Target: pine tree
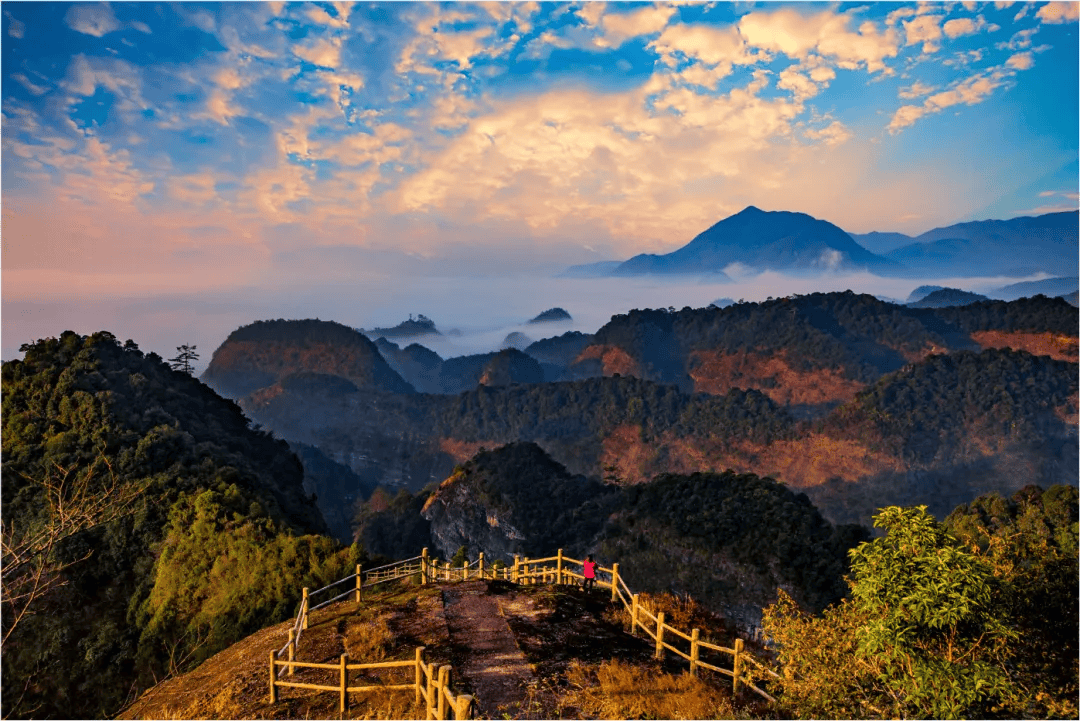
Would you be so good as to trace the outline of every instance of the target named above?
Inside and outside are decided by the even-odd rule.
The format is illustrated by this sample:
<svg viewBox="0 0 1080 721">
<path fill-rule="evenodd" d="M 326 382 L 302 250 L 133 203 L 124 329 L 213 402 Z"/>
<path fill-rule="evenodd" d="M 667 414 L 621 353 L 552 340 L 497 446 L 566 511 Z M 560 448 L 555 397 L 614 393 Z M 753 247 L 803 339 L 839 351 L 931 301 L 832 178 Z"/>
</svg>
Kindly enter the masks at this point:
<svg viewBox="0 0 1080 721">
<path fill-rule="evenodd" d="M 184 372 L 190 375 L 193 371 L 192 363 L 198 360 L 199 356 L 196 352 L 196 345 L 186 345 L 177 346 L 178 356 L 168 361 L 172 369 Z"/>
</svg>

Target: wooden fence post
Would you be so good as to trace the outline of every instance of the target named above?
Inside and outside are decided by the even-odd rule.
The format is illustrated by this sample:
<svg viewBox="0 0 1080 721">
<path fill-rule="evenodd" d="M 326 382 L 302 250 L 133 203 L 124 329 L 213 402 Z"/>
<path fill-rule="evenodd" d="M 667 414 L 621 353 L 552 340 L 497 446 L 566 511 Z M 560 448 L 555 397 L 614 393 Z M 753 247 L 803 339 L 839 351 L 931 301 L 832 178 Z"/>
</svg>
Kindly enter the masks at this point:
<svg viewBox="0 0 1080 721">
<path fill-rule="evenodd" d="M 518 554 L 514 554 L 514 561 L 511 578 L 512 582 L 517 583 L 519 582 L 519 569 L 520 559 Z"/>
<path fill-rule="evenodd" d="M 426 717 L 427 721 L 434 719 L 434 715 L 436 699 L 435 694 L 437 680 L 436 677 L 434 664 L 426 665 L 425 672 L 427 679 L 427 713 Z"/>
<path fill-rule="evenodd" d="M 485 575 L 484 553 L 482 550 L 479 554 L 478 559 L 479 576 L 482 580 Z"/>
<path fill-rule="evenodd" d="M 303 614 L 302 629 L 307 631 L 308 627 L 308 609 L 309 601 L 308 603 L 309 588 L 304 586 L 303 591 L 302 607 L 301 612 Z"/>
<path fill-rule="evenodd" d="M 619 563 L 613 563 L 612 570 L 612 587 L 611 602 L 614 603 L 618 597 L 618 571 Z"/>
<path fill-rule="evenodd" d="M 560 586 L 563 582 L 563 549 L 559 547 L 557 556 L 556 579 L 556 584 Z"/>
<path fill-rule="evenodd" d="M 637 615 L 638 617 L 639 599 L 638 594 L 633 594 L 632 597 L 631 620 L 631 627 L 630 631 L 631 635 L 636 635 L 636 627 L 638 624 Z"/>
<path fill-rule="evenodd" d="M 295 629 L 290 627 L 289 632 L 288 659 L 290 663 L 288 669 L 288 675 L 294 675 L 294 666 L 292 662 L 295 660 Z"/>
<path fill-rule="evenodd" d="M 272 649 L 270 652 L 270 676 L 269 680 L 270 702 L 272 704 L 277 702 L 276 680 L 275 663 L 274 665 L 275 657 L 275 653 Z"/>
<path fill-rule="evenodd" d="M 470 713 L 473 697 L 469 695 L 460 695 L 457 699 L 454 711 L 456 720 L 469 719 L 471 715 Z"/>
<path fill-rule="evenodd" d="M 742 638 L 735 640 L 734 653 L 733 676 L 733 687 L 732 696 L 735 697 L 738 691 L 742 662 L 741 656 L 744 644 Z"/>
<path fill-rule="evenodd" d="M 657 628 L 656 637 L 655 658 L 662 660 L 664 656 L 664 649 L 662 641 L 663 637 L 664 621 L 664 613 L 660 610 L 657 615 Z"/>
<path fill-rule="evenodd" d="M 423 646 L 415 648 L 415 704 L 419 705 L 421 698 L 421 685 L 423 677 L 422 667 L 423 665 L 423 655 L 425 648 Z"/>
<path fill-rule="evenodd" d="M 526 556 L 523 560 L 523 582 L 522 580 L 523 585 L 529 585 L 531 580 L 530 575 L 529 558 Z"/>
<path fill-rule="evenodd" d="M 421 584 L 426 584 L 428 581 L 428 548 L 424 547 L 422 551 L 421 558 Z"/>
<path fill-rule="evenodd" d="M 448 690 L 450 666 L 444 665 L 439 668 L 437 687 L 437 693 L 438 699 L 436 715 L 438 719 L 446 719 L 446 691 Z"/>
<path fill-rule="evenodd" d="M 693 677 L 697 675 L 697 666 L 699 659 L 700 650 L 699 643 L 699 629 L 693 628 L 691 636 L 690 663 L 690 675 Z"/>
<path fill-rule="evenodd" d="M 348 654 L 342 653 L 340 659 L 340 711 L 344 714 L 348 706 L 347 691 L 347 664 Z"/>
<path fill-rule="evenodd" d="M 362 573 L 361 564 L 356 564 L 356 586 L 355 599 L 356 603 L 360 603 L 362 600 Z"/>
</svg>

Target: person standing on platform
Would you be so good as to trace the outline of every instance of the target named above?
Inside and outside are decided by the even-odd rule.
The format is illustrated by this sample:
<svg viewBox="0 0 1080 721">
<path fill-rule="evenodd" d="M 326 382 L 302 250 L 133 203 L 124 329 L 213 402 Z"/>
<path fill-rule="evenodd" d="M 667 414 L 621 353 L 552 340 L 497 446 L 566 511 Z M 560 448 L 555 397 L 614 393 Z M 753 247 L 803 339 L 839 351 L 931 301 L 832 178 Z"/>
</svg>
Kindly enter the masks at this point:
<svg viewBox="0 0 1080 721">
<path fill-rule="evenodd" d="M 583 562 L 584 576 L 583 586 L 584 590 L 588 590 L 591 588 L 595 588 L 596 575 L 596 569 L 597 565 L 594 561 L 591 553 L 587 558 L 587 560 Z"/>
</svg>

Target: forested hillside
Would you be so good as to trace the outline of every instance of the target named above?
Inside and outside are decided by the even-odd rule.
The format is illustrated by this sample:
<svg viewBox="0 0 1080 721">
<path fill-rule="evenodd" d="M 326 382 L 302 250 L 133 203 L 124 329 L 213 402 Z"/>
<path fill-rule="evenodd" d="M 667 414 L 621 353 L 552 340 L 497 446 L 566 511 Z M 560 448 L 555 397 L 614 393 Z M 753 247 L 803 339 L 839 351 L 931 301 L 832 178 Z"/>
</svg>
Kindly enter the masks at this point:
<svg viewBox="0 0 1080 721">
<path fill-rule="evenodd" d="M 628 582 L 637 591 L 687 594 L 746 630 L 760 624 L 760 609 L 775 599 L 776 587 L 786 588 L 805 608 L 819 610 L 843 597 L 848 549 L 869 537 L 868 529 L 854 525 L 833 527 L 806 497 L 773 480 L 752 474 L 722 473 L 662 474 L 639 485 L 621 486 L 573 475 L 533 443 L 513 443 L 491 450 L 482 450 L 462 464 L 441 484 L 414 497 L 402 492 L 391 503 L 375 499 L 364 506 L 361 535 L 376 542 L 379 530 L 389 539 L 407 536 L 414 545 L 406 548 L 377 547 L 388 555 L 411 556 L 420 545 L 431 546 L 433 555 L 446 559 L 462 548 L 471 560 L 483 551 L 488 562 L 550 556 L 559 547 L 576 559 L 593 552 L 603 564 L 619 563 Z M 427 539 L 416 514 L 429 522 Z"/>
<path fill-rule="evenodd" d="M 144 355 L 131 340 L 122 345 L 106 331 L 84 337 L 71 332 L 23 346 L 25 359 L 3 364 L 3 715 L 72 718 L 112 715 L 135 694 L 169 674 L 183 670 L 263 626 L 293 614 L 300 587 L 339 577 L 357 557 L 324 535 L 327 526 L 302 487 L 303 469 L 284 441 L 251 429 L 239 408 L 188 375 L 172 369 L 153 353 Z"/>
<path fill-rule="evenodd" d="M 900 306 L 848 291 L 781 298 L 758 303 L 737 303 L 724 308 L 637 310 L 613 317 L 596 335 L 565 372 L 566 377 L 623 374 L 677 385 L 687 390 L 721 393 L 732 387 L 758 388 L 783 405 L 818 407 L 817 416 L 882 376 L 931 353 L 971 350 L 1000 343 L 985 343 L 979 332 L 1077 337 L 1078 310 L 1063 300 L 1038 296 L 1011 302 L 987 301 L 961 307 L 925 309 Z M 1012 337 L 1014 347 L 1024 348 L 1030 337 Z"/>
<path fill-rule="evenodd" d="M 332 321 L 279 319 L 255 322 L 237 329 L 219 346 L 202 378 L 205 383 L 225 397 L 240 398 L 297 372 L 313 372 L 340 376 L 360 387 L 382 389 L 400 393 L 411 393 L 414 389 L 387 365 L 374 343 L 356 330 Z"/>
<path fill-rule="evenodd" d="M 1018 351 L 992 349 L 931 356 L 886 376 L 822 420 L 797 422 L 761 391 L 730 390 L 723 396 L 683 393 L 675 387 L 628 377 L 595 378 L 579 381 L 475 390 L 456 396 L 377 394 L 305 394 L 281 390 L 244 402 L 254 418 L 288 438 L 319 446 L 332 458 L 377 475 L 379 483 L 416 490 L 450 475 L 455 465 L 471 457 L 481 446 L 493 447 L 515 441 L 534 441 L 573 474 L 617 477 L 621 483 L 641 483 L 658 474 L 730 469 L 770 475 L 806 492 L 832 522 L 865 523 L 881 504 L 926 503 L 940 515 L 988 490 L 1013 491 L 1026 483 L 1076 483 L 1076 364 Z"/>
</svg>

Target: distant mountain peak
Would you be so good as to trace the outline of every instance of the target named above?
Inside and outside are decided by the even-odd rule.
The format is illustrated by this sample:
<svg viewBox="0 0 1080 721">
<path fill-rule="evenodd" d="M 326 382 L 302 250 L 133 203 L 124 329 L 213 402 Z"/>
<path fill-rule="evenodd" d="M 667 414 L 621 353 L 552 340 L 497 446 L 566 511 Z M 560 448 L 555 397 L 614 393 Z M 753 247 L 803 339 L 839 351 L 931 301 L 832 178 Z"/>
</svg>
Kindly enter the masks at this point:
<svg viewBox="0 0 1080 721">
<path fill-rule="evenodd" d="M 764 211 L 752 205 L 736 214 L 723 219 L 706 229 L 681 248 L 665 255 L 643 254 L 633 257 L 614 270 L 612 275 L 622 276 L 648 274 L 693 274 L 716 273 L 735 263 L 755 269 L 810 271 L 853 269 L 885 270 L 894 268 L 897 264 L 870 252 L 859 245 L 846 233 L 835 225 L 803 213 L 784 211 Z"/>
</svg>

